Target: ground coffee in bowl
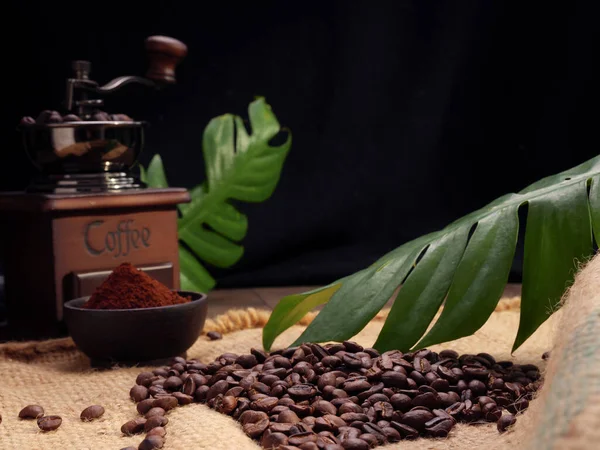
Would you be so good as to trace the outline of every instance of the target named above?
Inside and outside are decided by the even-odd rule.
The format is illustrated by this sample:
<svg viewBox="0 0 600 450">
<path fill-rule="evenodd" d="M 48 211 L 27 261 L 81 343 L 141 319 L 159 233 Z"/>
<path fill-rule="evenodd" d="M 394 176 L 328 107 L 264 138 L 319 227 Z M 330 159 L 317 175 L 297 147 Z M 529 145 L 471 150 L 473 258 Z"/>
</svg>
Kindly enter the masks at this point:
<svg viewBox="0 0 600 450">
<path fill-rule="evenodd" d="M 123 263 L 116 268 L 103 283 L 99 286 L 82 307 L 88 309 L 124 309 L 158 307 L 185 303 L 190 302 L 191 298 L 181 296 L 176 292 L 172 291 L 164 285 L 129 263 Z"/>
</svg>

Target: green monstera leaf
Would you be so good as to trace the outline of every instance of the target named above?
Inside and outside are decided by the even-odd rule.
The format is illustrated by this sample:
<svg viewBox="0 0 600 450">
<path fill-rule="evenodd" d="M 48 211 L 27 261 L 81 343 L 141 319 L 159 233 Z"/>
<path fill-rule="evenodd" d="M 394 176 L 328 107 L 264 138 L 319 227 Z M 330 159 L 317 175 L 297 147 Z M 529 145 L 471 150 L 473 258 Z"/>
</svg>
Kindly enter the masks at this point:
<svg viewBox="0 0 600 450">
<path fill-rule="evenodd" d="M 212 119 L 205 129 L 202 143 L 207 177 L 203 183 L 190 190 L 191 203 L 178 205 L 181 216 L 178 222 L 181 290 L 207 292 L 215 286 L 215 280 L 201 262 L 220 268 L 230 267 L 242 257 L 244 249 L 240 242 L 245 236 L 248 228 L 248 218 L 238 211 L 231 201 L 262 202 L 271 197 L 278 183 L 284 163 L 291 146 L 291 133 L 288 133 L 287 140 L 279 146 L 274 146 L 269 143 L 282 130 L 270 106 L 261 97 L 250 104 L 248 109 L 251 134 L 240 117 L 227 114 Z M 160 155 L 155 155 L 147 169 L 141 168 L 142 180 L 152 187 L 167 187 L 168 183 Z"/>
<path fill-rule="evenodd" d="M 299 320 L 308 311 L 318 305 L 326 305 L 294 344 L 346 340 L 357 334 L 377 313 L 400 287 L 390 312 L 374 346 L 381 351 L 393 349 L 413 350 L 467 336 L 481 328 L 495 308 L 507 282 L 514 255 L 519 229 L 518 211 L 527 206 L 520 326 L 513 347 L 513 352 L 555 311 L 564 292 L 572 280 L 578 264 L 594 254 L 593 237 L 600 242 L 600 155 L 572 169 L 540 180 L 519 193 L 506 195 L 440 230 L 407 243 L 385 255 L 369 267 L 320 289 L 283 298 L 277 305 L 263 331 L 263 346 L 269 351 L 276 337 Z M 444 307 L 437 321 L 429 328 L 442 303 Z"/>
</svg>

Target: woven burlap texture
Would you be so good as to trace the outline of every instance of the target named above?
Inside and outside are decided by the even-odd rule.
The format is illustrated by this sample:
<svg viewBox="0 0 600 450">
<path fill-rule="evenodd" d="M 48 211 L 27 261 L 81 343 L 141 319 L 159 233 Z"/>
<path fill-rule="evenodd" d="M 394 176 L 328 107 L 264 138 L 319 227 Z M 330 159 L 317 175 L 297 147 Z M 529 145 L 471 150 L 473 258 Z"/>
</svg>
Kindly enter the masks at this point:
<svg viewBox="0 0 600 450">
<path fill-rule="evenodd" d="M 405 441 L 380 448 L 389 449 L 507 449 L 513 447 L 537 449 L 578 449 L 595 448 L 589 443 L 598 441 L 600 388 L 599 384 L 600 364 L 598 357 L 600 290 L 600 259 L 596 258 L 579 276 L 565 307 L 553 316 L 511 357 L 510 350 L 518 325 L 519 313 L 517 300 L 503 300 L 488 321 L 475 335 L 431 348 L 437 350 L 451 347 L 462 353 L 488 352 L 500 359 L 511 359 L 519 363 L 533 363 L 545 369 L 542 353 L 553 348 L 546 384 L 540 397 L 532 402 L 530 410 L 521 416 L 511 432 L 499 435 L 494 425 L 467 426 L 459 424 L 447 439 L 421 439 L 411 442 Z M 120 449 L 129 445 L 138 446 L 142 436 L 126 437 L 120 433 L 120 425 L 136 416 L 135 405 L 129 398 L 128 392 L 141 368 L 117 368 L 106 370 L 91 370 L 88 359 L 74 348 L 69 339 L 39 343 L 0 345 L 0 414 L 4 417 L 0 427 L 0 449 Z M 201 405 L 194 404 L 170 411 L 165 449 L 258 450 L 258 446 L 246 436 L 236 422 Z M 230 312 L 214 321 L 207 322 L 206 330 L 213 329 L 227 332 L 222 340 L 210 341 L 203 335 L 188 352 L 188 357 L 207 362 L 224 352 L 246 353 L 251 347 L 261 347 L 261 328 L 269 314 L 264 311 L 248 310 Z M 16 417 L 22 407 L 31 403 L 43 405 L 47 414 L 57 414 L 63 417 L 63 424 L 57 431 L 41 434 L 34 421 L 21 421 Z M 373 345 L 385 317 L 383 312 L 353 339 L 366 346 Z M 79 413 L 90 404 L 102 404 L 107 411 L 99 421 L 88 423 L 80 422 Z M 275 347 L 288 346 L 303 330 L 304 326 L 294 326 L 277 339 Z M 565 357 L 570 365 L 559 363 Z M 584 384 L 580 378 L 583 374 L 587 377 Z"/>
</svg>

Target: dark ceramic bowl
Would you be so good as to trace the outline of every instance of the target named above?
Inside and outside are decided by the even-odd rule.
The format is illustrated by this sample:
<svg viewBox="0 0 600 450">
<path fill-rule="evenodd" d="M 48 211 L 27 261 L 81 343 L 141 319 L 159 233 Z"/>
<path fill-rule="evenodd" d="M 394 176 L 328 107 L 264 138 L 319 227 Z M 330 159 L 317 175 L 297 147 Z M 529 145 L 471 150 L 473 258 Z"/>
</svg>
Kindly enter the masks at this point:
<svg viewBox="0 0 600 450">
<path fill-rule="evenodd" d="M 108 365 L 112 363 L 133 364 L 163 360 L 171 357 L 183 355 L 199 337 L 204 325 L 208 308 L 207 295 L 199 293 L 178 291 L 179 295 L 192 297 L 192 301 L 182 304 L 162 307 L 131 309 L 114 309 L 108 310 L 86 309 L 81 307 L 90 297 L 85 297 L 68 301 L 64 305 L 64 319 L 70 334 L 78 348 L 91 359 L 93 365 Z"/>
</svg>

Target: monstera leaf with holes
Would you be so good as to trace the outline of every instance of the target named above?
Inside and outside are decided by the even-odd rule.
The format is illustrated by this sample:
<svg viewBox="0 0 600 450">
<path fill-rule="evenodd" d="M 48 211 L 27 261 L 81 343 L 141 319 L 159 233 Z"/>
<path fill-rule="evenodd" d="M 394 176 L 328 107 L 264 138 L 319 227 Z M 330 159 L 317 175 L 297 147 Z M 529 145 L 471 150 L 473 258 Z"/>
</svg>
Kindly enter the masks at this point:
<svg viewBox="0 0 600 450">
<path fill-rule="evenodd" d="M 190 191 L 191 203 L 179 205 L 180 217 L 178 223 L 181 290 L 207 292 L 214 287 L 215 281 L 201 262 L 221 268 L 230 267 L 242 257 L 244 249 L 239 242 L 245 237 L 248 226 L 247 217 L 236 209 L 230 201 L 262 202 L 268 199 L 276 188 L 284 162 L 291 146 L 291 136 L 289 132 L 286 142 L 279 146 L 272 146 L 269 142 L 282 130 L 269 105 L 260 97 L 250 104 L 248 109 L 251 133 L 247 131 L 243 121 L 240 117 L 227 114 L 212 119 L 204 130 L 202 145 L 207 175 L 205 182 Z M 155 155 L 147 169 L 141 168 L 142 180 L 152 187 L 167 187 L 168 183 L 160 156 Z"/>
<path fill-rule="evenodd" d="M 517 241 L 519 224 L 518 213 L 521 208 L 527 208 L 520 322 L 513 348 L 513 352 L 554 312 L 578 265 L 594 253 L 593 235 L 600 242 L 600 156 L 570 170 L 542 179 L 518 193 L 508 194 L 440 230 L 407 243 L 385 255 L 369 267 L 319 289 L 283 298 L 275 308 L 263 332 L 263 345 L 268 351 L 277 336 L 294 324 L 314 307 L 325 304 L 322 310 L 292 346 L 307 342 L 339 341 L 351 338 L 368 323 L 400 287 L 390 312 L 374 346 L 380 351 L 417 349 L 467 336 L 478 330 L 493 312 L 507 283 Z M 443 302 L 444 306 L 436 323 L 426 332 Z"/>
</svg>

